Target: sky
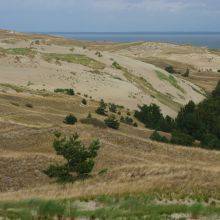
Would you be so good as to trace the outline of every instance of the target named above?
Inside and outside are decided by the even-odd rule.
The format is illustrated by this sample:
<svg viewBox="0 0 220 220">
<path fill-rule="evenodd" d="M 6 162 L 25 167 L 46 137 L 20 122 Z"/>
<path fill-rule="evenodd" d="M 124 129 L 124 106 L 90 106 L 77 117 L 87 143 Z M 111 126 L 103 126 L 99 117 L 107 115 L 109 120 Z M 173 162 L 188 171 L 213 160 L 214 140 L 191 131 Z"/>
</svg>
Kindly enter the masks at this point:
<svg viewBox="0 0 220 220">
<path fill-rule="evenodd" d="M 196 32 L 201 31 L 220 32 L 220 0 L 0 0 L 0 29 L 6 29 L 31 32 L 107 32 L 119 32 L 142 31 L 156 32 L 177 31 Z"/>
</svg>

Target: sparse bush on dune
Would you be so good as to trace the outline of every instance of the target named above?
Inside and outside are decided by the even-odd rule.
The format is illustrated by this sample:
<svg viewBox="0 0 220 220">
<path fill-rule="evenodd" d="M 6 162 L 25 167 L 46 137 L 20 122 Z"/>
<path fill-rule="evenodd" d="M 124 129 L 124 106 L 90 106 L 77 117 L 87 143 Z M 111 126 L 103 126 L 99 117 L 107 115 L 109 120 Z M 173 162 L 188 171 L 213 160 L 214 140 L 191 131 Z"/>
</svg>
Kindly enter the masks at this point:
<svg viewBox="0 0 220 220">
<path fill-rule="evenodd" d="M 63 93 L 69 95 L 75 95 L 75 93 L 73 89 L 72 88 L 68 89 L 58 88 L 53 91 L 56 93 Z"/>
<path fill-rule="evenodd" d="M 73 125 L 77 122 L 77 119 L 74 115 L 70 114 L 67 116 L 66 117 L 64 120 L 64 123 L 68 124 Z"/>
<path fill-rule="evenodd" d="M 169 66 L 165 67 L 165 69 L 167 72 L 172 74 L 176 72 L 175 71 L 172 65 L 167 65 Z"/>
<path fill-rule="evenodd" d="M 105 116 L 107 111 L 106 112 L 107 106 L 107 105 L 104 101 L 102 98 L 99 104 L 99 106 L 96 111 L 97 114 Z"/>
<path fill-rule="evenodd" d="M 138 125 L 135 121 L 133 124 L 134 127 L 138 127 Z"/>
<path fill-rule="evenodd" d="M 123 68 L 119 65 L 121 64 L 118 64 L 115 60 L 112 64 L 112 67 L 116 69 L 121 69 Z"/>
<path fill-rule="evenodd" d="M 133 125 L 133 119 L 131 117 L 127 116 L 125 117 L 121 116 L 120 120 L 121 122 L 129 125 Z"/>
<path fill-rule="evenodd" d="M 94 54 L 97 55 L 98 57 L 102 57 L 102 55 L 100 51 L 98 51 Z"/>
<path fill-rule="evenodd" d="M 110 103 L 109 106 L 109 111 L 113 113 L 116 113 L 117 111 L 117 105 L 113 104 L 115 103 Z"/>
<path fill-rule="evenodd" d="M 58 132 L 55 135 L 55 139 L 53 143 L 53 147 L 57 155 L 61 156 L 65 159 L 65 163 L 56 165 L 52 165 L 46 170 L 43 172 L 51 178 L 55 178 L 59 181 L 64 182 L 74 181 L 78 178 L 84 178 L 89 176 L 93 169 L 95 163 L 94 160 L 98 153 L 99 148 L 101 147 L 99 140 L 93 140 L 88 148 L 86 148 L 79 138 L 79 134 L 75 134 L 69 137 L 63 136 Z"/>
<path fill-rule="evenodd" d="M 87 100 L 86 99 L 82 99 L 82 103 L 83 105 L 87 105 Z"/>
<path fill-rule="evenodd" d="M 115 115 L 111 114 L 113 115 L 108 116 L 107 120 L 106 118 L 105 120 L 105 124 L 110 128 L 115 129 L 119 129 L 120 124 L 118 120 Z"/>
</svg>

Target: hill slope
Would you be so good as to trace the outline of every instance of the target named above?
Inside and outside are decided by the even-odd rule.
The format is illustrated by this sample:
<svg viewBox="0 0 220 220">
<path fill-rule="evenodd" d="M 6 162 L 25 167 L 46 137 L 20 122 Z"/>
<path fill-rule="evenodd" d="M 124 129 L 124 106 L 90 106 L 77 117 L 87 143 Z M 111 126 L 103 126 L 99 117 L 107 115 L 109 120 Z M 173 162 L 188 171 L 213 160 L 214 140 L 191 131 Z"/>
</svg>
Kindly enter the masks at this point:
<svg viewBox="0 0 220 220">
<path fill-rule="evenodd" d="M 183 79 L 180 79 L 153 65 L 131 58 L 121 55 L 116 52 L 104 51 L 100 52 L 95 49 L 86 48 L 72 43 L 75 46 L 57 45 L 55 40 L 47 39 L 41 40 L 28 36 L 23 40 L 19 34 L 12 34 L 11 38 L 5 38 L 5 34 L 0 41 L 0 63 L 1 67 L 0 72 L 1 84 L 13 84 L 27 86 L 32 89 L 42 89 L 51 91 L 57 88 L 64 88 L 73 87 L 78 93 L 87 94 L 97 100 L 102 98 L 108 102 L 112 102 L 132 109 L 136 109 L 138 104 L 146 104 L 155 103 L 160 106 L 164 114 L 175 116 L 180 107 L 185 104 L 190 100 L 192 100 L 197 103 L 204 99 L 205 92 L 197 86 Z"/>
</svg>

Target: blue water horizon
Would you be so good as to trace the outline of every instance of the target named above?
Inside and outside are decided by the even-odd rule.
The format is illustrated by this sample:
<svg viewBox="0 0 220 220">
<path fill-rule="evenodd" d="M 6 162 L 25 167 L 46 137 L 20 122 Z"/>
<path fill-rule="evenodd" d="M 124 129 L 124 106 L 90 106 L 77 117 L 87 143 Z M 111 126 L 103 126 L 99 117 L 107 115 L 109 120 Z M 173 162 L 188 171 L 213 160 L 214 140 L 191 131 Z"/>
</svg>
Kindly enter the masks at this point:
<svg viewBox="0 0 220 220">
<path fill-rule="evenodd" d="M 66 38 L 80 40 L 90 41 L 113 42 L 138 42 L 142 41 L 147 42 L 161 42 L 166 43 L 183 44 L 187 44 L 195 46 L 206 47 L 212 49 L 220 49 L 220 32 L 143 32 L 138 32 L 41 32 L 41 34 L 46 34 L 64 37 Z"/>
</svg>

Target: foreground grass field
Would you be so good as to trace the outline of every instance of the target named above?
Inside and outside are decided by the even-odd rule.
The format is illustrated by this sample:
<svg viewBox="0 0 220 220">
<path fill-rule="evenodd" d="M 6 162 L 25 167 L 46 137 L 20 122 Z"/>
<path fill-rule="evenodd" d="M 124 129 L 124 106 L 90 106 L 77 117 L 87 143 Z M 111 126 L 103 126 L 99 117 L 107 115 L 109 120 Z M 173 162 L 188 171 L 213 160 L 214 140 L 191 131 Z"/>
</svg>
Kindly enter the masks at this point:
<svg viewBox="0 0 220 220">
<path fill-rule="evenodd" d="M 65 219 L 69 218 L 74 219 L 137 219 L 183 219 L 218 219 L 220 216 L 220 208 L 219 203 L 217 206 L 215 201 L 207 202 L 189 199 L 180 201 L 170 201 L 164 200 L 155 196 L 147 196 L 142 194 L 134 196 L 130 195 L 125 195 L 121 197 L 113 196 L 99 196 L 93 199 L 64 200 L 44 200 L 34 199 L 15 203 L 11 202 L 5 203 L 0 203 L 0 216 L 11 219 Z"/>
</svg>

